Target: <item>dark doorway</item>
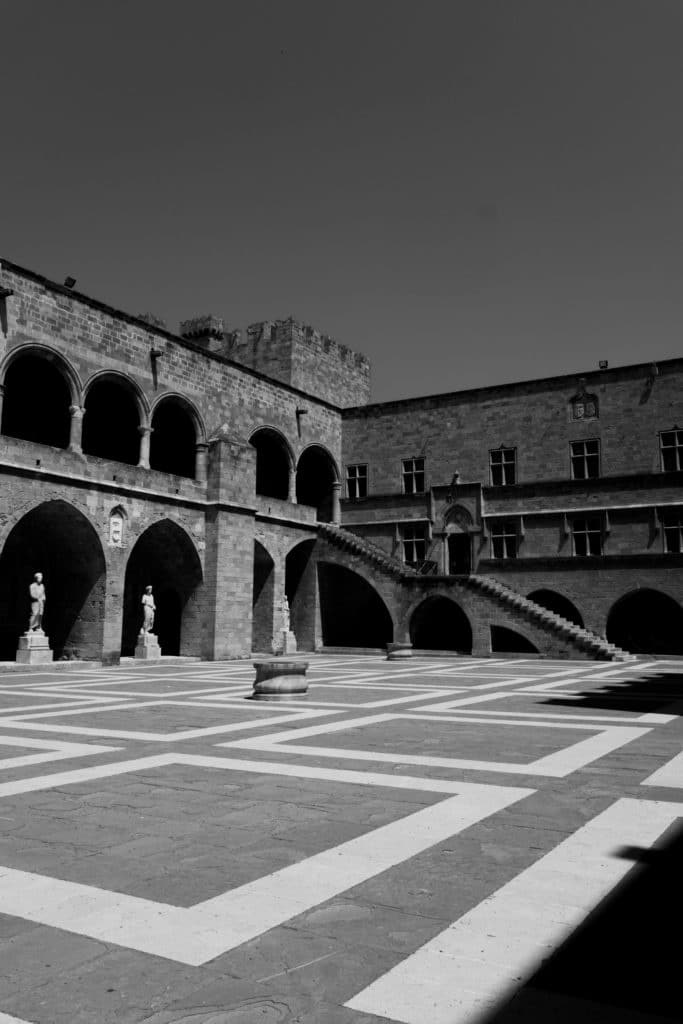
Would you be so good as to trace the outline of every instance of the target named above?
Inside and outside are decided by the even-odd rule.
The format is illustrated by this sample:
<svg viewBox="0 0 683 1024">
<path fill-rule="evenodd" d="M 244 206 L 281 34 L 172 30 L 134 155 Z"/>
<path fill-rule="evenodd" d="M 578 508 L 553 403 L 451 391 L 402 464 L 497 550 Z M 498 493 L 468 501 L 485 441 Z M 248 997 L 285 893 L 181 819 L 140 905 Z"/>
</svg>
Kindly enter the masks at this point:
<svg viewBox="0 0 683 1024">
<path fill-rule="evenodd" d="M 655 590 L 643 589 L 625 596 L 614 605 L 608 616 L 606 633 L 608 641 L 634 654 L 655 654 L 674 655 L 683 654 L 683 608 L 670 597 Z"/>
<path fill-rule="evenodd" d="M 15 660 L 18 638 L 28 627 L 30 607 L 29 586 L 36 572 L 43 572 L 47 598 L 43 624 L 56 660 L 64 655 L 84 659 L 98 659 L 102 657 L 106 568 L 102 547 L 96 532 L 89 522 L 76 508 L 60 499 L 43 503 L 23 517 L 9 534 L 0 557 L 0 660 Z"/>
<path fill-rule="evenodd" d="M 252 614 L 252 651 L 273 654 L 274 626 L 274 561 L 268 552 L 259 542 L 255 540 L 254 547 Z"/>
<path fill-rule="evenodd" d="M 462 574 L 469 574 L 471 571 L 471 542 L 469 534 L 457 533 L 452 533 L 448 535 L 448 572 L 453 575 Z"/>
<path fill-rule="evenodd" d="M 569 599 L 560 594 L 548 589 L 542 589 L 531 592 L 528 596 L 528 600 L 532 601 L 544 608 L 581 627 L 584 625 L 583 619 L 579 611 Z"/>
<path fill-rule="evenodd" d="M 472 632 L 468 618 L 456 603 L 446 597 L 431 597 L 422 602 L 414 612 L 410 624 L 410 635 L 413 646 L 418 649 L 427 650 L 448 650 L 471 655 L 472 647 Z"/>
<path fill-rule="evenodd" d="M 311 650 L 315 649 L 318 600 L 318 587 L 315 560 L 313 556 L 316 540 L 308 540 L 300 543 L 287 554 L 285 565 L 285 590 L 290 609 L 290 628 L 295 634 L 299 650 Z"/>
<path fill-rule="evenodd" d="M 70 418 L 71 394 L 66 378 L 55 363 L 43 356 L 27 353 L 14 359 L 6 372 L 4 385 L 5 389 L 2 417 L 2 434 L 60 448 L 68 448 L 70 436 Z"/>
<path fill-rule="evenodd" d="M 289 496 L 289 484 L 290 462 L 283 439 L 274 431 L 267 429 L 263 429 L 256 432 L 249 441 L 256 450 L 256 493 L 263 496 L 286 500 Z"/>
<path fill-rule="evenodd" d="M 518 653 L 539 654 L 538 650 L 533 643 L 525 637 L 517 632 L 506 627 L 493 625 L 490 627 L 491 639 L 491 650 L 495 653 Z"/>
<path fill-rule="evenodd" d="M 362 577 L 345 567 L 323 563 L 318 563 L 318 569 L 323 645 L 328 646 L 383 648 L 393 640 L 393 625 L 388 609 L 377 591 Z"/>
<path fill-rule="evenodd" d="M 163 520 L 147 529 L 137 541 L 129 557 L 125 577 L 124 608 L 122 643 L 122 656 L 133 656 L 142 621 L 141 597 L 147 584 L 152 586 L 157 609 L 154 630 L 158 637 L 162 655 L 180 655 L 200 656 L 202 651 L 201 620 L 198 600 L 202 579 L 201 564 L 195 548 L 186 532 L 169 520 Z"/>
<path fill-rule="evenodd" d="M 85 409 L 83 422 L 82 447 L 84 453 L 131 465 L 137 465 L 139 459 L 140 437 L 139 430 L 140 420 L 137 402 L 128 387 L 118 379 L 104 378 L 94 382 L 88 391 L 85 401 Z"/>
<path fill-rule="evenodd" d="M 329 454 L 321 447 L 314 445 L 303 451 L 298 463 L 296 475 L 296 494 L 298 503 L 315 507 L 318 521 L 329 523 L 332 519 L 332 485 L 338 479 L 333 462 Z"/>
<path fill-rule="evenodd" d="M 169 398 L 163 401 L 156 407 L 152 419 L 152 431 L 150 443 L 150 468 L 188 478 L 195 478 L 195 464 L 197 439 L 194 421 L 187 409 L 177 400 Z"/>
</svg>

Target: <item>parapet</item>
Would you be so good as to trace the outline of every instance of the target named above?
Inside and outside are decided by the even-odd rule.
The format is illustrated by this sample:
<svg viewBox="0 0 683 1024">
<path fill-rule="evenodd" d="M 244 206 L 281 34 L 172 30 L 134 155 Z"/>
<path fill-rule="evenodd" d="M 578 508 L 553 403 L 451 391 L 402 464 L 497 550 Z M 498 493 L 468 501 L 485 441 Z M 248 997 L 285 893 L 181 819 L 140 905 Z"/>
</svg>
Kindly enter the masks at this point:
<svg viewBox="0 0 683 1024">
<path fill-rule="evenodd" d="M 251 324 L 247 329 L 245 339 L 240 335 L 231 340 L 227 353 L 230 358 L 266 375 L 312 395 L 342 407 L 367 404 L 370 397 L 370 364 L 367 358 L 312 327 L 291 317 L 281 320 L 269 320 Z"/>
</svg>

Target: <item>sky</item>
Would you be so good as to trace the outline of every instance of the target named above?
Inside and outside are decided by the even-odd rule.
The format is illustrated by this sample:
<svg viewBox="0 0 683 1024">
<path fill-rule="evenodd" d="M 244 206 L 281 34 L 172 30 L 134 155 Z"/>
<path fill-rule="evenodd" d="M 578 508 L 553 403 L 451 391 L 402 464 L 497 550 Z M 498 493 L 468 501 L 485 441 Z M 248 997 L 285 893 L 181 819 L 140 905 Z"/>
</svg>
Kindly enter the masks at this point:
<svg viewBox="0 0 683 1024">
<path fill-rule="evenodd" d="M 152 311 L 176 331 L 179 320 L 210 312 L 224 317 L 229 328 L 293 315 L 367 355 L 373 364 L 373 398 L 382 400 L 590 370 L 603 358 L 615 365 L 680 356 L 683 319 L 683 2 L 677 0 L 120 0 L 0 0 L 0 256 L 57 280 L 75 276 L 78 290 L 133 314 Z"/>
</svg>

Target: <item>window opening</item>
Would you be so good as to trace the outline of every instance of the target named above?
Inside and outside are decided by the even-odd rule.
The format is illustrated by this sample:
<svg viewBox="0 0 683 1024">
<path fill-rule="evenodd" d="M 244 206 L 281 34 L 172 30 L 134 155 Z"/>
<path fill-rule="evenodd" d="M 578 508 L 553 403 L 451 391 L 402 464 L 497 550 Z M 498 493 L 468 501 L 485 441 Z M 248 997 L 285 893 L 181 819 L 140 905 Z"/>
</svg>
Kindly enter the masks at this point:
<svg viewBox="0 0 683 1024">
<path fill-rule="evenodd" d="M 517 558 L 518 540 L 518 533 L 515 521 L 504 521 L 491 524 L 490 532 L 492 556 L 494 559 L 511 558 Z"/>
<path fill-rule="evenodd" d="M 504 486 L 516 484 L 516 448 L 501 448 L 490 451 L 490 473 L 491 485 L 496 486 Z"/>
<path fill-rule="evenodd" d="M 603 533 L 601 516 L 584 517 L 573 520 L 572 525 L 574 552 L 575 556 L 593 556 L 602 554 L 602 539 Z"/>
<path fill-rule="evenodd" d="M 675 472 L 683 470 L 683 430 L 677 430 L 665 431 L 660 434 L 660 441 L 662 470 L 665 472 Z"/>
<path fill-rule="evenodd" d="M 347 466 L 346 474 L 347 490 L 347 496 L 351 499 L 359 499 L 367 497 L 368 491 L 368 468 L 367 464 L 357 464 Z"/>
<path fill-rule="evenodd" d="M 402 528 L 403 562 L 410 565 L 416 565 L 423 562 L 426 557 L 426 551 L 427 541 L 425 524 L 404 524 Z"/>
<path fill-rule="evenodd" d="M 574 441 L 570 442 L 571 456 L 571 467 L 572 479 L 578 480 L 598 478 L 600 474 L 600 448 L 598 439 L 587 439 L 589 440 Z"/>
<path fill-rule="evenodd" d="M 425 489 L 425 479 L 424 458 L 413 458 L 402 460 L 402 479 L 403 493 L 410 494 L 423 493 Z"/>
</svg>

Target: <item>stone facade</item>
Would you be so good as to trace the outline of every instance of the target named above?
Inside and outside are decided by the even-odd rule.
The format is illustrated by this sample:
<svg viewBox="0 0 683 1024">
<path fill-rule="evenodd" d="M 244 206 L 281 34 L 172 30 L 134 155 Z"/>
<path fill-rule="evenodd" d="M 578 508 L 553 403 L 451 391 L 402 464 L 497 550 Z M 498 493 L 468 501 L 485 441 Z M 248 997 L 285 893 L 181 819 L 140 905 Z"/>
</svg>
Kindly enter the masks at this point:
<svg viewBox="0 0 683 1024">
<path fill-rule="evenodd" d="M 5 261 L 0 266 L 0 401 L 4 403 L 0 444 L 0 660 L 12 660 L 27 620 L 28 585 L 34 571 L 44 572 L 48 595 L 45 626 L 56 656 L 115 661 L 134 654 L 143 586 L 154 584 L 162 653 L 217 659 L 277 651 L 285 593 L 300 651 L 327 645 L 377 647 L 392 640 L 485 653 L 508 648 L 557 656 L 575 655 L 585 640 L 533 612 L 545 608 L 631 649 L 668 648 L 654 626 L 644 638 L 614 615 L 622 599 L 641 592 L 671 633 L 681 612 L 683 555 L 676 525 L 683 510 L 683 359 L 369 406 L 368 360 L 293 318 L 253 325 L 246 332 L 228 331 L 219 316 L 194 316 L 175 336 L 151 316 L 133 317 Z M 365 541 L 356 551 L 344 544 L 345 531 L 321 533 L 320 521 L 336 523 Z M 476 590 L 479 577 L 501 581 L 501 591 Z M 515 604 L 514 595 L 532 596 L 532 603 Z M 408 560 L 427 576 L 405 569 Z"/>
</svg>

